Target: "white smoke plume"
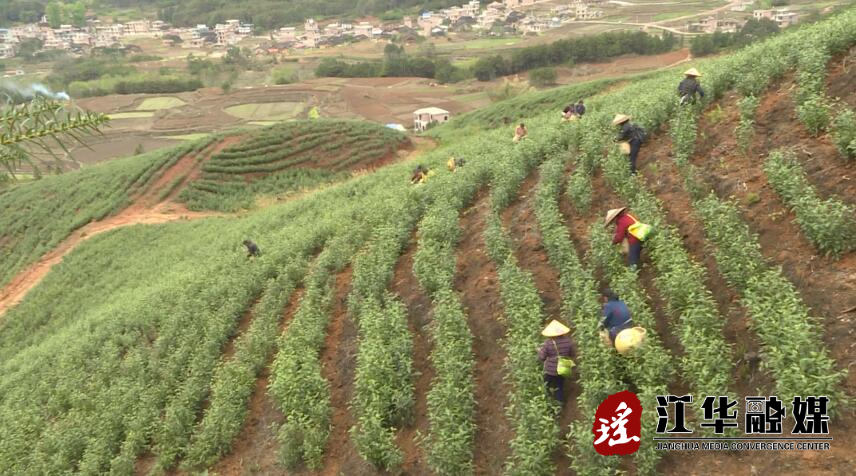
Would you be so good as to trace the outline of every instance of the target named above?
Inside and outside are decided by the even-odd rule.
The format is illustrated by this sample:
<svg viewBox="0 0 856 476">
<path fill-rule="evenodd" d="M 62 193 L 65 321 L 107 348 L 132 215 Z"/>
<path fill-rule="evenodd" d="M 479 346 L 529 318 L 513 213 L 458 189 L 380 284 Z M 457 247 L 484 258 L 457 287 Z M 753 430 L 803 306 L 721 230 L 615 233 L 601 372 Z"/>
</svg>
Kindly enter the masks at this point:
<svg viewBox="0 0 856 476">
<path fill-rule="evenodd" d="M 26 99 L 32 99 L 38 95 L 46 97 L 51 99 L 67 101 L 71 99 L 69 95 L 63 91 L 54 93 L 46 86 L 40 83 L 34 83 L 23 85 L 10 81 L 2 81 L 0 84 L 0 92 L 4 91 L 16 93 Z"/>
</svg>

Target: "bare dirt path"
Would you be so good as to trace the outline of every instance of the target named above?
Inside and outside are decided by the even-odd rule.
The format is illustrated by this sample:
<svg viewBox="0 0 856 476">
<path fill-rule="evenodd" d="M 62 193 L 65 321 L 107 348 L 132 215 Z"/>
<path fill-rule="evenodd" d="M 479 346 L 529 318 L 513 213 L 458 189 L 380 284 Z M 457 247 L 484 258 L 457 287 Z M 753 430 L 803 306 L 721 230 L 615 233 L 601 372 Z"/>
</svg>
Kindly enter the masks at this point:
<svg viewBox="0 0 856 476">
<path fill-rule="evenodd" d="M 171 202 L 184 186 L 198 173 L 204 160 L 226 147 L 240 140 L 240 137 L 230 137 L 212 146 L 210 146 L 197 154 L 188 154 L 167 170 L 126 208 L 117 214 L 98 221 L 91 222 L 73 232 L 55 248 L 36 262 L 20 272 L 5 286 L 0 294 L 0 315 L 23 300 L 27 293 L 41 281 L 56 264 L 81 243 L 99 234 L 123 227 L 140 224 L 157 224 L 180 220 L 188 220 L 221 215 L 213 213 L 188 211 L 182 204 Z M 175 186 L 165 197 L 161 198 L 162 194 L 181 177 L 184 177 L 179 186 Z"/>
<path fill-rule="evenodd" d="M 487 255 L 483 236 L 486 216 L 490 211 L 490 195 L 483 190 L 476 198 L 472 207 L 463 211 L 459 222 L 462 232 L 461 240 L 458 246 L 455 285 L 467 314 L 470 328 L 473 335 L 473 349 L 475 357 L 475 397 L 477 408 L 475 419 L 476 426 L 474 452 L 474 463 L 477 475 L 489 475 L 500 474 L 509 453 L 509 442 L 514 434 L 505 412 L 505 408 L 510 388 L 503 378 L 506 352 L 502 343 L 507 328 L 503 316 L 497 271 L 493 263 Z"/>
<path fill-rule="evenodd" d="M 427 398 L 435 372 L 430 360 L 431 345 L 428 327 L 433 319 L 431 302 L 422 289 L 413 272 L 413 260 L 418 247 L 417 232 L 414 231 L 410 243 L 405 252 L 398 260 L 390 290 L 398 295 L 407 308 L 409 329 L 413 339 L 413 364 L 415 376 L 414 395 L 415 399 L 413 423 L 399 431 L 397 438 L 398 446 L 402 448 L 405 458 L 402 470 L 409 475 L 430 474 L 425 455 L 418 443 L 419 436 L 426 436 L 429 430 Z"/>
<path fill-rule="evenodd" d="M 321 358 L 323 376 L 330 384 L 332 416 L 331 421 L 331 430 L 323 460 L 324 466 L 321 471 L 313 473 L 328 476 L 377 474 L 376 470 L 359 455 L 349 433 L 356 422 L 354 416 L 349 407 L 353 392 L 358 344 L 358 331 L 357 324 L 348 311 L 347 299 L 351 291 L 352 269 L 349 267 L 337 275 L 336 280 L 332 314 Z"/>
</svg>

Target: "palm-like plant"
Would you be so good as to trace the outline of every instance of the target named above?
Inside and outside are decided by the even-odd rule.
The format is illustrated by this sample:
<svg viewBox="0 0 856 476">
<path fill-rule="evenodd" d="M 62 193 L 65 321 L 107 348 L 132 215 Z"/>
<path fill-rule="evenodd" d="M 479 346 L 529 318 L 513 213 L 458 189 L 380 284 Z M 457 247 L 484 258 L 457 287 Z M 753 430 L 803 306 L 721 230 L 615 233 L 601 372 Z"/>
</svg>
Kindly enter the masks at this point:
<svg viewBox="0 0 856 476">
<path fill-rule="evenodd" d="M 14 178 L 15 170 L 23 164 L 29 164 L 38 175 L 40 165 L 44 165 L 48 159 L 43 159 L 45 155 L 59 162 L 57 147 L 70 156 L 68 144 L 75 142 L 85 145 L 83 138 L 89 135 L 100 134 L 101 127 L 110 120 L 106 115 L 87 111 L 54 100 L 38 97 L 31 101 L 20 104 L 0 106 L 0 170 L 0 180 Z"/>
</svg>

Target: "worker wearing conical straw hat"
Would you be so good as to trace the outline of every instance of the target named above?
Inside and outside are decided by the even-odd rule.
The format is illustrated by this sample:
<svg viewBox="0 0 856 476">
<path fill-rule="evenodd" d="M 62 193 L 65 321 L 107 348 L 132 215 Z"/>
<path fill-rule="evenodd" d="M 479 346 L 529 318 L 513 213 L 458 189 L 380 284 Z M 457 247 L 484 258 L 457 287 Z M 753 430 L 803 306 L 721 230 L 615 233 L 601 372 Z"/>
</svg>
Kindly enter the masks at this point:
<svg viewBox="0 0 856 476">
<path fill-rule="evenodd" d="M 703 98 L 705 94 L 698 80 L 698 78 L 702 76 L 697 69 L 692 68 L 684 72 L 685 78 L 678 84 L 678 91 L 681 105 L 688 104 L 695 102 L 697 93 L 699 97 Z"/>
<path fill-rule="evenodd" d="M 605 219 L 605 226 L 609 226 L 615 222 L 615 230 L 612 244 L 622 244 L 623 249 L 622 251 L 628 255 L 628 265 L 634 267 L 638 267 L 641 259 L 642 242 L 630 232 L 630 227 L 639 221 L 636 218 L 628 213 L 627 207 L 621 207 L 607 211 Z"/>
<path fill-rule="evenodd" d="M 647 134 L 643 128 L 631 122 L 631 116 L 623 114 L 616 114 L 612 122 L 612 126 L 621 126 L 616 141 L 620 143 L 622 153 L 629 156 L 630 169 L 631 174 L 635 175 L 637 170 L 636 166 L 639 152 Z"/>
<path fill-rule="evenodd" d="M 543 363 L 544 378 L 548 394 L 556 399 L 563 406 L 565 401 L 564 386 L 564 380 L 569 374 L 570 370 L 567 365 L 573 366 L 571 358 L 576 353 L 569 335 L 572 330 L 557 320 L 552 320 L 540 333 L 548 339 L 538 348 L 538 357 Z"/>
</svg>

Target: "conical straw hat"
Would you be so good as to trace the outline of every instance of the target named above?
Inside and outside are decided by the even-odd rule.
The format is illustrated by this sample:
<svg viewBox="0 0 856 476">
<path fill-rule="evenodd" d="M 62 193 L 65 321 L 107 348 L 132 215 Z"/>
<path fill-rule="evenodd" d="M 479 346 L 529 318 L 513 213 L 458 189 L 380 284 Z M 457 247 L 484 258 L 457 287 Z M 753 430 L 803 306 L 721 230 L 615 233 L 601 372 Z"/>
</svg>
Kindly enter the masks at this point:
<svg viewBox="0 0 856 476">
<path fill-rule="evenodd" d="M 622 123 L 631 119 L 631 117 L 627 115 L 621 114 L 617 114 L 614 118 L 612 122 L 613 125 L 617 125 Z"/>
<path fill-rule="evenodd" d="M 610 224 L 621 213 L 627 209 L 627 207 L 620 207 L 622 208 L 613 209 L 609 210 L 606 215 L 604 225 L 606 226 Z"/>
<path fill-rule="evenodd" d="M 689 76 L 701 77 L 702 75 L 697 69 L 693 68 L 692 68 L 683 73 Z"/>
<path fill-rule="evenodd" d="M 542 332 L 542 335 L 546 337 L 556 337 L 570 333 L 570 328 L 569 328 L 556 320 L 552 320 L 545 328 Z"/>
</svg>

